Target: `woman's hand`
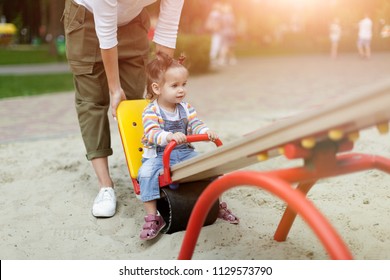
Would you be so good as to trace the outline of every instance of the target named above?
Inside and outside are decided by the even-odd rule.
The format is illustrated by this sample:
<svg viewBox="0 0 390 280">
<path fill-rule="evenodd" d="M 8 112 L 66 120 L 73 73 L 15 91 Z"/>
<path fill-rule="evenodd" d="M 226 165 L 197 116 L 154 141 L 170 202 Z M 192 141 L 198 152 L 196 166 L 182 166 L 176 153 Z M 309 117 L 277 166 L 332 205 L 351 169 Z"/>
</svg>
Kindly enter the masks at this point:
<svg viewBox="0 0 390 280">
<path fill-rule="evenodd" d="M 110 102 L 112 114 L 113 117 L 116 121 L 116 115 L 117 107 L 118 107 L 120 102 L 127 99 L 124 92 L 122 88 L 120 88 L 120 90 L 110 93 Z"/>
</svg>

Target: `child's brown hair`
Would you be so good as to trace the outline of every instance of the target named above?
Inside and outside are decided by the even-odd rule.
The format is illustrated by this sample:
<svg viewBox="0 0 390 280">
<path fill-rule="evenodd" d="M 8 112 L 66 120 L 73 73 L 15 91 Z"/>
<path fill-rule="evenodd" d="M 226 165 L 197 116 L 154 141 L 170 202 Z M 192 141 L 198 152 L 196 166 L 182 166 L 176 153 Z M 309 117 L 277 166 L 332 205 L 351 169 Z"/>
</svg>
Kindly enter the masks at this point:
<svg viewBox="0 0 390 280">
<path fill-rule="evenodd" d="M 147 64 L 146 69 L 146 99 L 153 100 L 157 97 L 153 90 L 152 85 L 154 83 L 159 83 L 164 82 L 164 75 L 166 71 L 170 68 L 175 67 L 185 67 L 183 64 L 185 57 L 183 54 L 177 60 L 170 57 L 166 54 L 162 52 L 157 52 L 155 58 Z"/>
</svg>

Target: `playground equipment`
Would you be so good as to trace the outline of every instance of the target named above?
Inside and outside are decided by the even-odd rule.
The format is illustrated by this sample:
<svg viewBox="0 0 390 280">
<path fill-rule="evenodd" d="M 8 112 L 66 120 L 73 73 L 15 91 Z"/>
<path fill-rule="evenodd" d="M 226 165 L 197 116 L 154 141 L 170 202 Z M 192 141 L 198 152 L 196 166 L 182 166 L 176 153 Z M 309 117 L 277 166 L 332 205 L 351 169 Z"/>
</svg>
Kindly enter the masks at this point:
<svg viewBox="0 0 390 280">
<path fill-rule="evenodd" d="M 191 259 L 202 226 L 206 216 L 211 207 L 222 193 L 231 188 L 244 185 L 263 188 L 281 199 L 287 203 L 287 207 L 273 238 L 278 241 L 285 240 L 297 214 L 301 216 L 312 229 L 323 245 L 332 259 L 351 259 L 352 255 L 340 237 L 327 220 L 305 196 L 318 179 L 376 168 L 390 174 L 390 160 L 379 156 L 352 153 L 353 143 L 358 139 L 359 131 L 376 125 L 381 133 L 386 133 L 389 129 L 388 124 L 390 117 L 390 84 L 383 84 L 372 90 L 360 92 L 329 105 L 276 123 L 247 135 L 241 139 L 224 145 L 215 150 L 171 167 L 165 165 L 163 175 L 163 184 L 194 182 L 210 178 L 215 178 L 200 195 L 192 211 L 178 259 Z M 280 154 L 284 154 L 289 159 L 303 158 L 304 165 L 298 167 L 264 172 L 244 171 L 233 171 Z M 292 184 L 298 183 L 296 189 Z"/>
<path fill-rule="evenodd" d="M 172 183 L 164 183 L 164 176 L 160 176 L 161 197 L 157 202 L 157 208 L 167 224 L 162 231 L 164 233 L 171 233 L 183 230 L 186 228 L 193 206 L 203 190 L 210 184 L 213 178 L 209 178 L 192 182 L 181 183 L 179 189 L 177 185 L 171 186 L 174 190 L 167 187 Z M 148 102 L 144 99 L 140 100 L 127 100 L 120 103 L 117 112 L 118 125 L 126 158 L 127 163 L 135 194 L 140 195 L 140 187 L 137 178 L 142 159 L 143 147 L 141 142 L 141 138 L 143 134 L 142 113 Z M 218 199 L 212 206 L 203 224 L 208 225 L 214 223 L 217 218 L 219 207 Z M 166 148 L 163 160 L 166 173 L 169 173 L 170 160 L 169 155 L 176 145 L 176 142 L 171 142 Z M 208 135 L 192 135 L 187 137 L 187 142 L 209 141 Z M 220 147 L 223 143 L 218 139 L 215 144 Z"/>
<path fill-rule="evenodd" d="M 3 45 L 8 45 L 12 42 L 13 38 L 17 31 L 17 29 L 15 25 L 11 23 L 6 23 L 0 22 L 0 46 Z"/>
</svg>

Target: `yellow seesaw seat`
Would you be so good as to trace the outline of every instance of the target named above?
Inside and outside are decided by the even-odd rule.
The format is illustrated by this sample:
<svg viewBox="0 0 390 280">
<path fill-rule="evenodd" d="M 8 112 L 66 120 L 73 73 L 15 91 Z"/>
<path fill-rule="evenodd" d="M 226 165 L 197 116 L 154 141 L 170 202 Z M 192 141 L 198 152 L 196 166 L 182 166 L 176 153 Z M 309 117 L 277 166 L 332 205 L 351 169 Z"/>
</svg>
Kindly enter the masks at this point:
<svg viewBox="0 0 390 280">
<path fill-rule="evenodd" d="M 142 115 L 144 108 L 150 103 L 145 99 L 141 99 L 137 100 L 125 100 L 120 103 L 117 109 L 117 116 L 118 126 L 127 163 L 131 179 L 132 179 L 134 190 L 138 196 L 140 193 L 140 188 L 137 179 L 138 171 L 142 163 L 141 163 L 143 151 L 141 140 L 143 134 Z"/>
</svg>

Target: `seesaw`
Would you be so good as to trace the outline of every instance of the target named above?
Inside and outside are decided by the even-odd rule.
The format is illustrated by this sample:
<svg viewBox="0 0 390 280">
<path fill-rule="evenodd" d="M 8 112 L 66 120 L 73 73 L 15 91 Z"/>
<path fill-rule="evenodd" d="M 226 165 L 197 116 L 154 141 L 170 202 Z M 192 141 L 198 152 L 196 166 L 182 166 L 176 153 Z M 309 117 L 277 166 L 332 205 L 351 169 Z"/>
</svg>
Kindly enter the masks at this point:
<svg viewBox="0 0 390 280">
<path fill-rule="evenodd" d="M 387 83 L 370 90 L 360 92 L 329 105 L 276 123 L 263 129 L 258 130 L 236 141 L 224 145 L 210 152 L 169 168 L 169 151 L 165 157 L 165 167 L 160 179 L 161 186 L 177 183 L 195 182 L 214 178 L 202 191 L 193 208 L 178 259 L 191 259 L 201 228 L 205 223 L 209 211 L 222 193 L 231 188 L 244 185 L 262 188 L 282 199 L 288 205 L 273 238 L 278 241 L 285 240 L 297 214 L 301 216 L 313 230 L 332 259 L 351 259 L 352 255 L 340 237 L 327 220 L 305 196 L 318 179 L 376 168 L 390 174 L 390 160 L 379 156 L 349 153 L 358 137 L 359 131 L 377 125 L 381 133 L 387 132 L 390 118 L 390 84 Z M 244 171 L 234 171 L 274 156 L 279 155 L 281 151 L 289 159 L 303 158 L 304 162 L 303 166 L 264 172 Z M 167 148 L 172 149 L 176 143 L 172 142 Z M 292 187 L 297 182 L 297 188 Z"/>
</svg>

